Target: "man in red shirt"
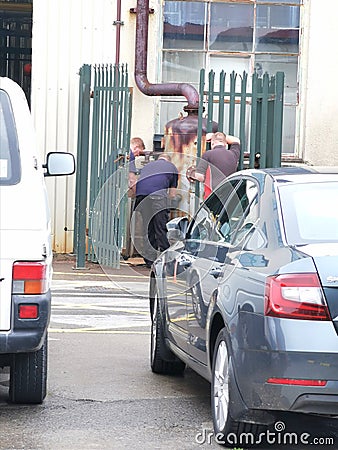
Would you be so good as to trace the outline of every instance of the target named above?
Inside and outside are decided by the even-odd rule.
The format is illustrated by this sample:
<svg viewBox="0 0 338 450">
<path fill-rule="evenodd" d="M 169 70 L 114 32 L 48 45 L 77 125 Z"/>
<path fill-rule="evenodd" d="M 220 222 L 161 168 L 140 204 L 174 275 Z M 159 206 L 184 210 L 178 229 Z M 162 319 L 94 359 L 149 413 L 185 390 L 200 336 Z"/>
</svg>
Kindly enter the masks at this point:
<svg viewBox="0 0 338 450">
<path fill-rule="evenodd" d="M 205 152 L 199 161 L 195 170 L 189 174 L 190 181 L 196 180 L 205 183 L 204 199 L 228 176 L 237 170 L 240 154 L 240 142 L 239 138 L 230 135 L 226 135 L 222 132 L 217 132 L 206 136 L 208 142 L 210 138 L 211 146 L 211 150 Z"/>
</svg>

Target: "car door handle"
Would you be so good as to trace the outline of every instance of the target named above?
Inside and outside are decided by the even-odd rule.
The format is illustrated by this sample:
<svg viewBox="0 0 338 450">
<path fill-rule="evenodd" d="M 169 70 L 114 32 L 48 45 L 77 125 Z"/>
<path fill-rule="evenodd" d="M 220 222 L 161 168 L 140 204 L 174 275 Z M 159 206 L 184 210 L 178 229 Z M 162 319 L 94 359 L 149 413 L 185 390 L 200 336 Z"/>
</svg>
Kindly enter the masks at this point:
<svg viewBox="0 0 338 450">
<path fill-rule="evenodd" d="M 221 267 L 213 267 L 209 272 L 209 274 L 215 278 L 215 279 L 219 278 L 222 274 L 223 272 L 223 268 Z"/>
<path fill-rule="evenodd" d="M 181 260 L 183 261 L 179 261 L 179 265 L 183 267 L 186 267 L 187 268 L 191 266 L 192 262 L 187 260 Z"/>
</svg>

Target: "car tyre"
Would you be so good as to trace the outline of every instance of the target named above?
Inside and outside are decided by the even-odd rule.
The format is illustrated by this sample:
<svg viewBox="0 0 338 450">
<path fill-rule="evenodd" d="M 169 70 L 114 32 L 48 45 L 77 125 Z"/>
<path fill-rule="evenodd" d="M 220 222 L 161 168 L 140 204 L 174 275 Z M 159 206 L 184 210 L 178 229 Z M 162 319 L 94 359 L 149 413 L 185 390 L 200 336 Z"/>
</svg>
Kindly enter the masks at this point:
<svg viewBox="0 0 338 450">
<path fill-rule="evenodd" d="M 9 398 L 11 403 L 22 404 L 41 404 L 46 396 L 47 378 L 47 365 L 48 341 L 46 336 L 42 347 L 36 352 L 11 354 L 10 373 Z"/>
<path fill-rule="evenodd" d="M 168 347 L 165 341 L 163 326 L 163 322 L 159 306 L 159 301 L 156 297 L 154 301 L 154 306 L 152 310 L 151 339 L 150 358 L 151 368 L 154 373 L 160 374 L 181 375 L 185 369 L 185 364 L 174 355 Z"/>
<path fill-rule="evenodd" d="M 231 416 L 231 406 L 234 401 L 232 394 L 232 387 L 233 381 L 230 376 L 230 358 L 227 341 L 227 332 L 224 327 L 219 333 L 216 342 L 213 357 L 211 391 L 211 405 L 214 430 L 215 436 L 221 436 L 218 443 L 229 446 L 233 446 L 234 435 L 238 437 L 238 443 L 240 443 L 241 433 L 251 433 L 254 439 L 260 429 L 259 424 L 246 423 L 234 420 Z M 231 442 L 228 442 L 228 437 L 231 432 Z"/>
</svg>

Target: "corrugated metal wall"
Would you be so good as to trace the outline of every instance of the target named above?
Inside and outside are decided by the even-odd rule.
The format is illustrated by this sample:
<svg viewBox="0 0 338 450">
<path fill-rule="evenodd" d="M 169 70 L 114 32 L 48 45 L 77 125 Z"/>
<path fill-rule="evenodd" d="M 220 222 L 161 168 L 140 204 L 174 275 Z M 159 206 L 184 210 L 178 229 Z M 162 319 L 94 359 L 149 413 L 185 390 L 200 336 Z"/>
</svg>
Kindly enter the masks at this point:
<svg viewBox="0 0 338 450">
<path fill-rule="evenodd" d="M 31 93 L 32 111 L 37 131 L 39 149 L 42 156 L 53 150 L 66 150 L 76 154 L 77 142 L 78 97 L 79 69 L 84 64 L 114 64 L 116 44 L 115 38 L 116 32 L 117 0 L 33 0 L 32 79 L 32 89 Z M 61 253 L 73 251 L 73 235 L 75 184 L 75 176 L 46 179 L 52 216 L 53 250 Z M 121 19 L 123 23 L 121 28 L 120 63 L 127 64 L 131 74 L 134 70 L 135 14 L 130 13 L 130 9 L 136 7 L 136 0 L 121 0 Z M 155 100 L 135 91 L 134 104 L 143 113 L 133 117 L 132 134 L 141 135 L 148 146 L 152 143 L 154 124 L 147 118 L 154 116 Z M 155 63 L 159 41 L 152 38 L 149 47 L 149 79 L 154 80 L 157 67 Z M 158 36 L 154 30 L 159 16 L 155 13 L 150 20 L 150 36 Z M 161 7 L 161 0 L 153 0 L 150 5 L 158 12 Z M 130 80 L 132 86 L 134 81 L 131 75 Z"/>
<path fill-rule="evenodd" d="M 38 135 L 38 144 L 43 155 L 52 150 L 66 150 L 76 154 L 79 69 L 85 63 L 113 63 L 115 59 L 115 28 L 113 24 L 116 12 L 115 0 L 60 0 L 56 2 L 51 0 L 33 0 L 32 84 L 32 111 Z M 46 180 L 52 216 L 53 247 L 56 252 L 72 252 L 75 176 Z"/>
</svg>

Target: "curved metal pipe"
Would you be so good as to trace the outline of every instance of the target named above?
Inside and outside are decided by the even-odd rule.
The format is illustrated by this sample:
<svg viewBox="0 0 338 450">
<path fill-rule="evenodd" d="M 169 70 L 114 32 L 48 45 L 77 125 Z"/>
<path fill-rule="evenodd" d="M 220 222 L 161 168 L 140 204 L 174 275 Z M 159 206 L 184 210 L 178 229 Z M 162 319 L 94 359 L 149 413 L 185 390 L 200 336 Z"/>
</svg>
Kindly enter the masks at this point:
<svg viewBox="0 0 338 450">
<path fill-rule="evenodd" d="M 199 95 L 197 91 L 192 85 L 185 83 L 171 83 L 153 84 L 148 81 L 147 74 L 148 37 L 149 7 L 149 0 L 137 0 L 136 19 L 136 30 L 135 53 L 135 80 L 138 87 L 143 94 L 150 96 L 157 96 L 161 95 L 172 96 L 183 96 L 187 99 L 188 103 L 183 109 L 188 112 L 197 113 L 199 105 Z"/>
</svg>

